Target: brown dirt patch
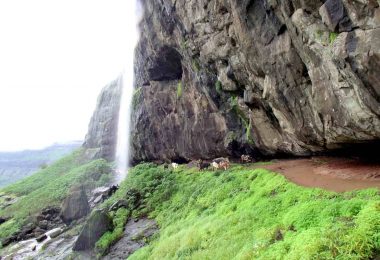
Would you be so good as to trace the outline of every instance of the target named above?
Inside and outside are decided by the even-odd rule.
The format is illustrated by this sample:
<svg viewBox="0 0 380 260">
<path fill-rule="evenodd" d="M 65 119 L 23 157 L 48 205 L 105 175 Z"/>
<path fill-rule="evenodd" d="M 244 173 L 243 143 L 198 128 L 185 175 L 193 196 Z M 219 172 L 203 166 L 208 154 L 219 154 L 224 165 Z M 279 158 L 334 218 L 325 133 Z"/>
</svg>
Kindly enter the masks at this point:
<svg viewBox="0 0 380 260">
<path fill-rule="evenodd" d="M 371 163 L 365 162 L 359 159 L 330 157 L 314 157 L 310 159 L 274 160 L 273 164 L 265 166 L 258 166 L 254 168 L 263 168 L 283 174 L 287 179 L 299 185 L 307 187 L 315 187 L 338 192 L 350 191 L 354 190 L 370 188 L 380 188 L 380 162 Z"/>
</svg>

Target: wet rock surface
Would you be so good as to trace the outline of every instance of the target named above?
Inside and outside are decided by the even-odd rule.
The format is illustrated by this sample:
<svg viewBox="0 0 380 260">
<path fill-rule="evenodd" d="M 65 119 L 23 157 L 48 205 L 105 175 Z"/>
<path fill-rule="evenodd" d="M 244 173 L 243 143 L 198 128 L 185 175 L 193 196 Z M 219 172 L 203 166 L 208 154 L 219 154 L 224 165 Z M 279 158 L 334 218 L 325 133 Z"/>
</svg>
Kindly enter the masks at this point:
<svg viewBox="0 0 380 260">
<path fill-rule="evenodd" d="M 133 148 L 136 160 L 184 158 L 188 160 L 197 157 L 208 158 L 237 152 L 253 154 L 256 149 L 266 155 L 281 154 L 305 155 L 342 147 L 347 143 L 366 142 L 380 138 L 380 120 L 379 83 L 370 71 L 378 71 L 380 36 L 379 4 L 375 1 L 283 1 L 256 0 L 252 1 L 206 1 L 202 0 L 184 1 L 144 1 L 145 16 L 141 26 L 141 40 L 137 52 L 136 66 L 137 86 L 142 87 L 141 101 L 137 107 L 134 116 Z M 150 77 L 146 70 L 162 58 L 157 53 L 168 46 L 174 48 L 181 54 L 182 78 L 175 80 L 165 81 Z M 177 83 L 182 82 L 182 96 L 177 98 Z"/>
<path fill-rule="evenodd" d="M 72 251 L 63 244 L 62 245 L 65 249 L 67 254 L 63 253 L 63 248 L 54 247 L 54 238 L 51 234 L 61 234 L 63 231 L 62 227 L 59 227 L 52 230 L 48 231 L 39 237 L 18 242 L 9 247 L 2 251 L 3 257 L 2 259 L 10 260 L 33 259 L 64 259 Z M 63 241 L 67 242 L 71 238 L 67 237 L 65 238 L 61 238 L 57 241 Z M 68 243 L 68 246 L 72 246 L 72 243 Z M 54 255 L 59 252 L 61 254 Z"/>
<path fill-rule="evenodd" d="M 128 221 L 128 223 L 126 224 L 123 238 L 118 241 L 115 245 L 111 247 L 109 254 L 103 258 L 107 260 L 120 259 L 125 259 L 132 254 L 137 250 L 145 245 L 146 245 L 147 241 L 151 236 L 157 232 L 158 228 L 156 221 L 144 218 L 136 220 L 133 219 Z"/>
<path fill-rule="evenodd" d="M 76 251 L 83 251 L 90 250 L 94 248 L 95 244 L 104 233 L 108 231 L 112 230 L 113 226 L 112 220 L 109 215 L 105 212 L 100 210 L 95 210 L 91 215 L 84 226 L 79 236 L 74 245 L 73 250 Z"/>
<path fill-rule="evenodd" d="M 98 98 L 96 109 L 91 119 L 88 132 L 83 146 L 87 149 L 88 157 L 93 159 L 98 158 L 105 158 L 113 161 L 116 147 L 117 126 L 120 102 L 121 88 L 121 78 L 118 78 L 105 87 L 104 88 Z"/>
<path fill-rule="evenodd" d="M 119 186 L 117 185 L 111 185 L 113 186 L 105 187 L 99 187 L 93 190 L 90 198 L 89 203 L 90 207 L 93 208 L 100 203 L 104 201 L 110 197 L 118 190 Z"/>
<path fill-rule="evenodd" d="M 28 223 L 21 228 L 21 230 L 6 238 L 1 241 L 3 247 L 10 245 L 11 243 L 37 238 L 35 239 L 40 240 L 48 230 L 52 230 L 63 225 L 63 223 L 59 216 L 60 212 L 60 208 L 54 207 L 50 207 L 43 209 L 41 213 L 35 217 L 35 221 Z M 40 242 L 43 240 L 39 241 Z"/>
<path fill-rule="evenodd" d="M 276 156 L 285 154 L 304 155 L 323 153 L 357 143 L 370 143 L 380 138 L 380 47 L 380 10 L 378 1 L 371 0 L 355 1 L 342 0 L 320 1 L 285 1 L 253 0 L 235 1 L 197 0 L 159 1 L 149 0 L 142 3 L 145 13 L 140 26 L 141 39 L 137 49 L 135 63 L 136 89 L 132 127 L 133 158 L 135 162 L 149 160 L 185 162 L 200 158 L 209 159 L 227 155 L 238 157 L 242 154 Z M 105 127 L 102 120 L 93 120 L 88 138 L 106 151 L 111 139 L 100 137 L 104 132 L 113 128 Z M 102 113 L 110 120 L 116 113 L 106 112 Z"/>
<path fill-rule="evenodd" d="M 72 221 L 80 219 L 87 215 L 90 211 L 90 207 L 88 203 L 88 200 L 84 187 L 78 187 L 71 190 L 70 193 L 67 198 L 63 201 L 62 205 L 61 216 L 62 221 L 66 223 L 66 224 L 70 224 Z"/>
</svg>

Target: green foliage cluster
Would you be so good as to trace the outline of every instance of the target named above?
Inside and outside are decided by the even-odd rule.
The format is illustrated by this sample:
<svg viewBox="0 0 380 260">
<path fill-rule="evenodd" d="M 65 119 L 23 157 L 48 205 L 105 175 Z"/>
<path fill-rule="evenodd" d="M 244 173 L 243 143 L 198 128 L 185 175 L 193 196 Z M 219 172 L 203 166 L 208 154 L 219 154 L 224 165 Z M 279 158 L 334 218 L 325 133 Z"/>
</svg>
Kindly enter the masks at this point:
<svg viewBox="0 0 380 260">
<path fill-rule="evenodd" d="M 196 58 L 195 57 L 192 61 L 192 68 L 195 72 L 199 72 L 200 70 L 200 63 L 198 59 Z"/>
<path fill-rule="evenodd" d="M 183 91 L 183 89 L 182 82 L 180 81 L 177 86 L 177 97 L 178 99 L 181 98 Z"/>
<path fill-rule="evenodd" d="M 240 119 L 244 125 L 246 130 L 246 138 L 249 143 L 254 143 L 251 132 L 252 128 L 252 122 L 250 118 L 247 118 L 247 117 L 244 113 L 239 107 L 238 102 L 238 97 L 236 96 L 232 96 L 230 100 L 230 104 L 233 110 Z"/>
<path fill-rule="evenodd" d="M 110 175 L 111 169 L 108 163 L 102 159 L 89 162 L 82 158 L 82 151 L 79 150 L 70 155 L 43 169 L 29 177 L 7 187 L 0 191 L 3 194 L 17 198 L 17 201 L 12 205 L 0 210 L 0 216 L 12 217 L 12 219 L 4 224 L 0 225 L 0 240 L 19 230 L 28 218 L 38 213 L 43 209 L 49 206 L 59 206 L 71 188 L 76 185 L 84 185 L 88 188 L 92 188 L 103 185 L 110 181 Z"/>
<path fill-rule="evenodd" d="M 105 255 L 110 247 L 121 238 L 122 238 L 124 231 L 124 227 L 127 222 L 130 212 L 129 210 L 124 208 L 120 208 L 115 212 L 111 212 L 111 217 L 113 218 L 113 222 L 114 228 L 112 232 L 106 232 L 97 242 L 95 247 L 97 252 L 100 256 Z"/>
<path fill-rule="evenodd" d="M 336 39 L 338 37 L 338 33 L 334 32 L 330 32 L 329 35 L 329 43 L 332 44 Z"/>
<path fill-rule="evenodd" d="M 315 34 L 316 39 L 322 43 L 323 45 L 327 46 L 329 44 L 333 44 L 337 37 L 338 37 L 339 33 L 326 31 L 318 30 L 317 30 Z"/>
<path fill-rule="evenodd" d="M 140 97 L 141 99 L 142 91 L 142 87 L 137 87 L 139 88 L 136 88 L 133 94 L 132 101 L 132 105 L 133 109 L 136 109 L 139 103 Z"/>
<path fill-rule="evenodd" d="M 378 189 L 373 189 L 343 193 L 337 193 L 298 186 L 286 180 L 283 176 L 265 170 L 233 165 L 229 170 L 212 172 L 181 167 L 173 171 L 151 164 L 141 164 L 132 169 L 127 179 L 116 194 L 108 203 L 123 197 L 128 189 L 134 188 L 142 192 L 143 206 L 136 209 L 134 214 L 148 214 L 159 222 L 160 235 L 153 238 L 149 245 L 135 252 L 129 259 L 368 259 L 380 253 L 380 195 Z"/>
</svg>

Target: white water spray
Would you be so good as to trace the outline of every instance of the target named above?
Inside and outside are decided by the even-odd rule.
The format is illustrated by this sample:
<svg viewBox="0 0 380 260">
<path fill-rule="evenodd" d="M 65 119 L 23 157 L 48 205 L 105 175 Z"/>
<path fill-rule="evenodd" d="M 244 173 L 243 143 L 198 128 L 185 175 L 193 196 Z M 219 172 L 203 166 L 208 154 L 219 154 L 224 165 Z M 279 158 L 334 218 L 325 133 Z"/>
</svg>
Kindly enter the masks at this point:
<svg viewBox="0 0 380 260">
<path fill-rule="evenodd" d="M 138 41 L 138 34 L 137 25 L 141 14 L 139 9 L 139 5 L 137 1 L 130 1 L 130 9 L 126 11 L 126 15 L 134 15 L 136 23 L 131 25 L 126 25 L 126 29 L 125 33 L 129 33 L 131 37 L 130 43 L 127 47 L 128 51 L 126 58 L 126 63 L 125 68 L 119 82 L 121 89 L 121 93 L 118 124 L 117 142 L 116 153 L 117 173 L 115 177 L 115 182 L 120 183 L 126 176 L 129 165 L 130 153 L 130 127 L 132 108 L 132 102 L 134 91 L 134 51 Z"/>
</svg>

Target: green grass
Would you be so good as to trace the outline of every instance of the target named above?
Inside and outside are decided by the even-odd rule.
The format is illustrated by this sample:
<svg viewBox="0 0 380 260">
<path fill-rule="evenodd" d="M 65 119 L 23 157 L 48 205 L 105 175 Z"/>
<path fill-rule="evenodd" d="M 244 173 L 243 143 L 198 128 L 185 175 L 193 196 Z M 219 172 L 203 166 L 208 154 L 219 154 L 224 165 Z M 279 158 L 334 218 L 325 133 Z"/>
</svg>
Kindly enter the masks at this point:
<svg viewBox="0 0 380 260">
<path fill-rule="evenodd" d="M 18 198 L 17 202 L 10 206 L 0 210 L 0 216 L 12 217 L 11 220 L 0 226 L 0 240 L 19 230 L 22 225 L 29 219 L 36 215 L 43 209 L 49 206 L 59 206 L 72 186 L 83 184 L 88 188 L 92 188 L 103 185 L 110 180 L 110 174 L 111 170 L 108 163 L 104 160 L 97 160 L 89 162 L 82 158 L 82 151 L 78 151 L 58 161 L 50 166 L 23 180 L 4 188 L 0 192 L 10 196 Z"/>
<path fill-rule="evenodd" d="M 96 248 L 97 254 L 101 256 L 107 253 L 108 249 L 123 236 L 124 232 L 124 227 L 127 221 L 130 214 L 130 210 L 123 208 L 121 208 L 115 212 L 111 212 L 111 216 L 113 219 L 114 230 L 111 232 L 107 232 L 98 240 L 96 244 Z"/>
<path fill-rule="evenodd" d="M 118 199 L 125 198 L 128 190 L 134 189 L 139 191 L 142 199 L 141 204 L 131 213 L 136 216 L 147 214 L 158 221 L 160 233 L 152 239 L 149 245 L 137 251 L 128 259 L 369 259 L 380 253 L 380 198 L 379 191 L 375 189 L 343 193 L 337 193 L 301 187 L 291 183 L 282 176 L 263 169 L 254 170 L 236 165 L 227 171 L 208 172 L 182 167 L 173 171 L 164 169 L 151 164 L 142 164 L 133 168 L 115 196 L 105 203 L 108 206 Z"/>
</svg>

